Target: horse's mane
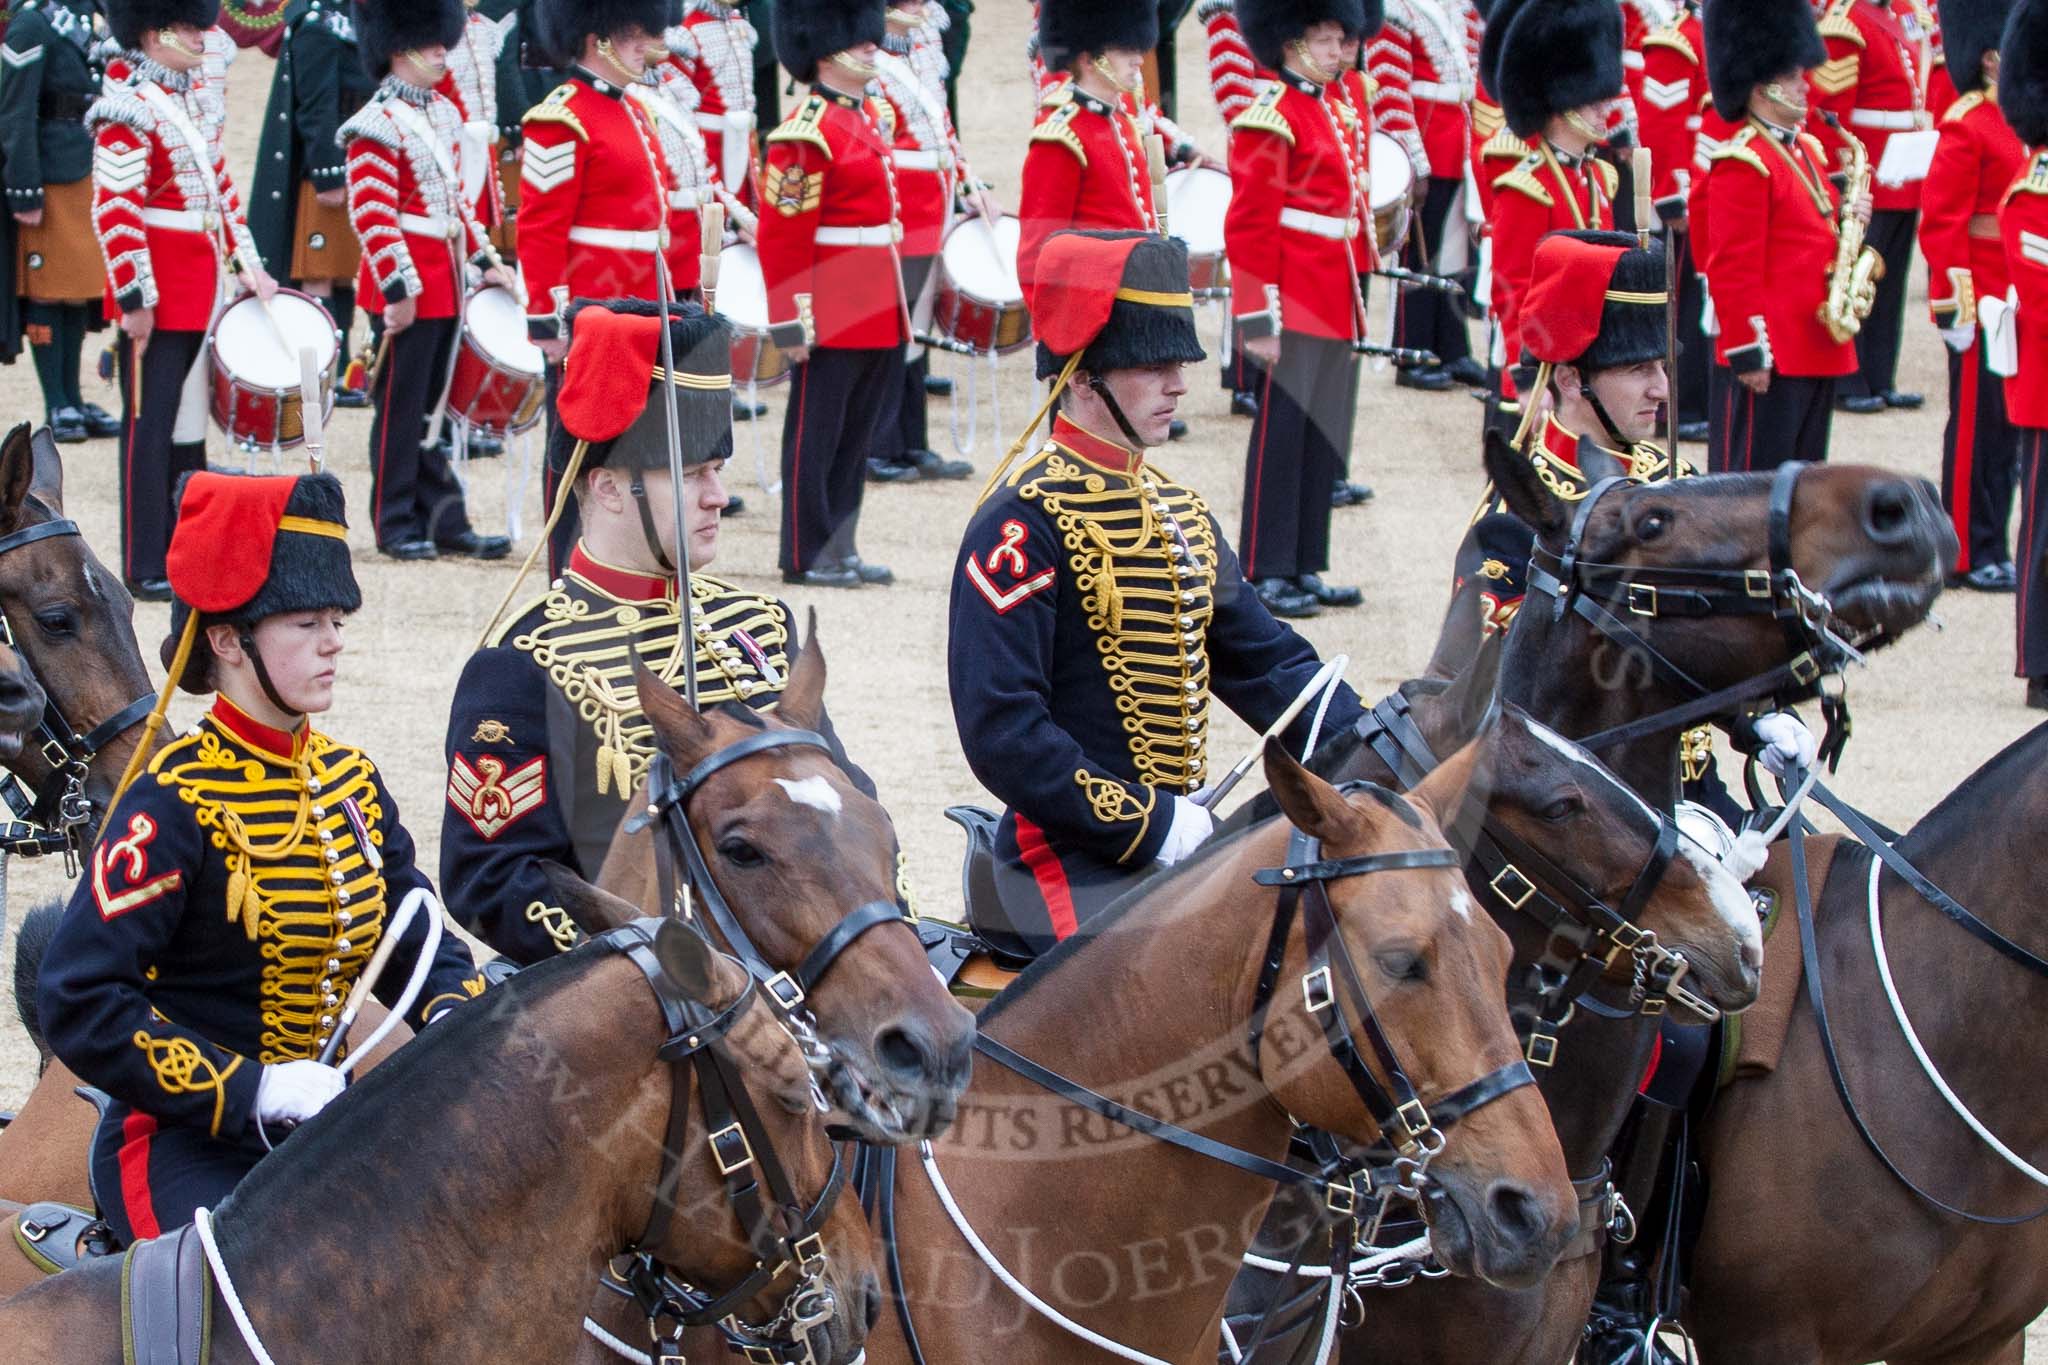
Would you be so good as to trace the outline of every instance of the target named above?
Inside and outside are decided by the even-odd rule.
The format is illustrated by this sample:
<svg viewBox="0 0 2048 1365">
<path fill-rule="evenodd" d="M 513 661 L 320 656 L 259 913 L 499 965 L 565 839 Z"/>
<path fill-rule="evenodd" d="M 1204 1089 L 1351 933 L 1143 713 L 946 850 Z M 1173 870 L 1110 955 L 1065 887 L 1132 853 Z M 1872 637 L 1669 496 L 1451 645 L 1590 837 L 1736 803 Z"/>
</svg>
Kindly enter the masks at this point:
<svg viewBox="0 0 2048 1365">
<path fill-rule="evenodd" d="M 1968 831 L 1981 829 L 1986 812 L 1995 806 L 2006 806 L 2027 783 L 2039 780 L 2048 751 L 2048 722 L 2044 722 L 2012 742 L 1974 772 L 1930 810 L 1911 829 L 1899 846 L 1910 855 L 1951 842 Z"/>
</svg>

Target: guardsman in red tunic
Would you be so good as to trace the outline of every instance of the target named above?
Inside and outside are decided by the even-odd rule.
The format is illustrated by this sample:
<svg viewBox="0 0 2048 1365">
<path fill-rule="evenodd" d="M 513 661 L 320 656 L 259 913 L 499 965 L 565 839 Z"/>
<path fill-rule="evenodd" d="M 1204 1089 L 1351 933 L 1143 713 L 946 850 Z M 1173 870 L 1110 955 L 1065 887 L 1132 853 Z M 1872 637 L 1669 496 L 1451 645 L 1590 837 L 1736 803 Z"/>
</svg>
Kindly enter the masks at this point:
<svg viewBox="0 0 2048 1365">
<path fill-rule="evenodd" d="M 775 11 L 776 51 L 785 68 L 812 91 L 767 139 L 758 247 L 768 295 L 771 338 L 792 361 L 792 383 L 784 418 L 782 453 L 783 504 L 779 560 L 785 583 L 850 588 L 894 582 L 890 569 L 861 560 L 855 539 L 869 452 L 891 393 L 901 387 L 910 330 L 900 262 L 902 229 L 892 156 L 895 133 L 887 100 L 866 94 L 886 27 L 883 0 L 780 0 Z"/>
<path fill-rule="evenodd" d="M 1705 291 L 1695 267 L 1698 250 L 1688 212 L 1700 126 L 1700 109 L 1707 96 L 1702 31 L 1695 0 L 1685 0 L 1674 9 L 1670 22 L 1647 30 L 1641 38 L 1642 63 L 1636 98 L 1639 142 L 1652 154 L 1653 204 L 1661 226 L 1670 230 L 1677 257 L 1675 268 L 1680 287 L 1676 328 L 1681 345 L 1672 376 L 1681 439 L 1704 441 L 1708 435 L 1707 410 L 1712 351 L 1700 327 Z"/>
<path fill-rule="evenodd" d="M 1520 421 L 1512 369 L 1522 361 L 1519 303 L 1531 284 L 1536 243 L 1553 230 L 1599 230 L 1613 227 L 1614 169 L 1593 157 L 1609 102 L 1623 90 L 1620 9 L 1610 0 L 1526 0 L 1518 9 L 1496 10 L 1487 37 L 1495 56 L 1489 79 L 1511 136 L 1532 140 L 1534 149 L 1497 181 L 1488 225 L 1492 251 L 1491 306 L 1500 328 L 1503 361 L 1500 421 L 1510 427 Z"/>
<path fill-rule="evenodd" d="M 2018 583 L 2016 672 L 2027 679 L 2027 705 L 2048 710 L 2048 4 L 2041 0 L 2020 0 L 2006 26 L 1999 53 L 1998 102 L 2007 122 L 2027 149 L 2025 164 L 2004 197 L 1999 223 L 2016 309 L 2014 321 L 2016 367 L 2004 384 L 2009 415 L 2020 436 L 2022 513 Z"/>
<path fill-rule="evenodd" d="M 559 386 L 559 367 L 567 345 L 559 329 L 561 313 L 573 299 L 657 299 L 669 234 L 670 178 L 653 118 L 628 92 L 666 50 L 662 37 L 668 10 L 663 0 L 537 0 L 536 33 L 560 48 L 548 54 L 569 72 L 568 78 L 524 115 L 518 249 L 527 298 L 528 331 L 547 357 L 550 393 Z M 558 522 L 550 541 L 551 566 L 564 563 L 577 535 L 572 507 Z M 549 466 L 544 480 L 547 505 L 554 506 L 561 471 Z"/>
<path fill-rule="evenodd" d="M 1853 342 L 1836 340 L 1822 320 L 1843 212 L 1868 213 L 1868 203 L 1842 205 L 1818 139 L 1802 131 L 1808 119 L 1806 72 L 1826 59 L 1807 0 L 1712 0 L 1703 13 L 1705 52 L 1715 110 L 1736 129 L 1713 154 L 1704 188 L 1710 224 L 1702 263 L 1719 330 L 1710 406 L 1710 468 L 1716 472 L 1770 469 L 1787 460 L 1825 461 L 1837 383 L 1857 367 Z"/>
<path fill-rule="evenodd" d="M 2011 592 L 2017 584 L 2007 536 L 2016 478 L 2019 440 L 2007 414 L 2003 383 L 1989 370 L 1977 318 L 1979 299 L 2003 300 L 2010 282 L 1999 234 L 1999 206 L 2025 163 L 2026 150 L 1997 108 L 1997 46 L 2012 0 L 1950 0 L 1944 31 L 1950 70 L 1961 92 L 1941 118 L 1939 140 L 1923 190 L 1919 241 L 1929 269 L 1929 307 L 1948 351 L 1949 413 L 1944 435 L 1942 491 L 1960 545 L 1955 584 L 1982 591 Z"/>
<path fill-rule="evenodd" d="M 1235 11 L 1235 0 L 1201 0 L 1194 13 L 1205 29 L 1212 95 L 1225 126 L 1247 109 L 1274 76 L 1257 63 L 1245 42 Z M 1257 418 L 1257 392 L 1263 385 L 1262 369 L 1246 355 L 1242 341 L 1233 328 L 1230 343 L 1220 361 L 1221 385 L 1230 392 L 1232 415 Z"/>
<path fill-rule="evenodd" d="M 755 200 L 755 130 L 754 55 L 759 33 L 746 15 L 746 0 L 684 0 L 680 22 L 669 30 L 668 38 L 675 65 L 688 74 L 700 93 L 695 117 L 721 185 L 750 204 Z"/>
<path fill-rule="evenodd" d="M 1330 548 L 1331 492 L 1343 470 L 1353 431 L 1355 343 L 1363 340 L 1365 318 L 1352 242 L 1372 224 L 1347 121 L 1358 119 L 1350 105 L 1331 93 L 1340 74 L 1345 39 L 1362 34 L 1364 8 L 1355 0 L 1238 0 L 1238 17 L 1254 57 L 1279 76 L 1232 124 L 1230 158 L 1233 194 L 1225 226 L 1226 253 L 1232 268 L 1232 313 L 1247 350 L 1267 371 L 1247 449 L 1240 552 L 1247 577 L 1268 609 L 1281 616 L 1311 616 L 1326 606 L 1356 606 L 1363 598 L 1358 589 L 1324 583 Z"/>
<path fill-rule="evenodd" d="M 1855 339 L 1858 367 L 1838 388 L 1837 405 L 1845 411 L 1871 414 L 1890 408 L 1913 409 L 1923 405 L 1923 395 L 1899 392 L 1895 386 L 1921 181 L 1917 176 L 1895 185 L 1876 175 L 1893 136 L 1922 133 L 1934 126 L 1925 106 L 1921 56 L 1925 39 L 1908 0 L 1829 0 L 1817 21 L 1827 57 L 1810 76 L 1816 109 L 1840 126 L 1822 123 L 1818 128 L 1831 171 L 1838 168 L 1847 135 L 1859 140 L 1869 157 L 1873 175 L 1873 211 L 1866 240 L 1885 260 L 1875 305 Z"/>
<path fill-rule="evenodd" d="M 164 601 L 171 595 L 164 567 L 178 477 L 205 466 L 204 441 L 177 442 L 173 433 L 186 378 L 201 353 L 223 290 L 233 279 L 267 299 L 276 289 L 259 258 L 245 221 L 239 194 L 203 127 L 203 111 L 193 92 L 193 74 L 204 62 L 203 33 L 215 18 L 214 0 L 114 0 L 105 9 L 126 73 L 84 115 L 94 137 L 93 223 L 108 270 L 107 316 L 119 319 L 118 366 L 123 405 L 121 474 L 123 578 L 138 599 Z"/>
<path fill-rule="evenodd" d="M 350 219 L 363 248 L 357 296 L 383 299 L 383 354 L 370 392 L 376 410 L 370 430 L 371 500 L 376 541 L 381 553 L 400 560 L 432 559 L 443 553 L 495 560 L 509 553 L 509 539 L 478 534 L 468 522 L 461 485 L 442 449 L 424 444 L 429 416 L 443 401 L 461 325 L 465 268 L 479 268 L 491 283 L 512 287 L 511 276 L 494 261 L 463 177 L 462 157 L 480 157 L 494 170 L 489 141 L 473 148 L 461 138 L 462 112 L 435 88 L 445 79 L 448 47 L 461 39 L 464 13 L 460 0 L 355 0 L 358 43 L 366 69 L 383 79 L 374 97 L 341 126 L 336 138 L 346 153 Z"/>
</svg>

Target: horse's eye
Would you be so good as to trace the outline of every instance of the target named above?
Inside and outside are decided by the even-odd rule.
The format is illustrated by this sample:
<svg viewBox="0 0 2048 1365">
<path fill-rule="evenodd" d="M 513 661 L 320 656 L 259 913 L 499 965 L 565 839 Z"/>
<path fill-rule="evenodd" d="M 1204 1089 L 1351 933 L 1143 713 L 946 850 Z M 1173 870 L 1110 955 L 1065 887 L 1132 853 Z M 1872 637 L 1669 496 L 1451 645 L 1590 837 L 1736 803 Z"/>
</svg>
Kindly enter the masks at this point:
<svg viewBox="0 0 2048 1365">
<path fill-rule="evenodd" d="M 1647 512 L 1638 522 L 1637 531 L 1639 539 L 1646 541 L 1654 540 L 1664 534 L 1671 526 L 1673 519 L 1669 512 L 1660 510 Z"/>
<path fill-rule="evenodd" d="M 749 869 L 761 866 L 767 862 L 767 858 L 755 845 L 743 838 L 729 837 L 718 844 L 718 851 L 727 862 L 738 868 Z"/>
<path fill-rule="evenodd" d="M 1542 818 L 1547 821 L 1559 822 L 1569 818 L 1583 808 L 1583 803 L 1575 796 L 1564 796 L 1553 802 L 1542 811 Z"/>
<path fill-rule="evenodd" d="M 1376 960 L 1381 970 L 1390 980 L 1398 982 L 1425 982 L 1428 978 L 1428 965 L 1420 953 L 1407 950 L 1387 950 L 1377 955 Z"/>
<path fill-rule="evenodd" d="M 40 632 L 51 639 L 68 639 L 78 635 L 79 621 L 77 614 L 69 608 L 53 608 L 37 613 L 35 618 Z"/>
</svg>

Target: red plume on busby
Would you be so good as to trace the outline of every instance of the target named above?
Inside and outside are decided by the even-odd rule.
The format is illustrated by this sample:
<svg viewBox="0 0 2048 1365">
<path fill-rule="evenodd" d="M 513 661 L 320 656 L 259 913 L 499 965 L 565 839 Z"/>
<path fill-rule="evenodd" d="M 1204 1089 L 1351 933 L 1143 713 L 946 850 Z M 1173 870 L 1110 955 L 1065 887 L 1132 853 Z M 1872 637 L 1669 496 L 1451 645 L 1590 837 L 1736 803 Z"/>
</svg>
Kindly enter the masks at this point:
<svg viewBox="0 0 2048 1365">
<path fill-rule="evenodd" d="M 1154 0 L 1040 0 L 1037 38 L 1042 61 L 1049 70 L 1061 71 L 1071 66 L 1083 53 L 1100 53 L 1111 49 L 1153 51 L 1160 40 L 1158 12 Z"/>
<path fill-rule="evenodd" d="M 389 73 L 393 56 L 414 49 L 438 45 L 451 48 L 462 39 L 467 18 L 463 0 L 354 0 L 351 7 L 360 59 L 367 73 L 378 80 Z"/>
<path fill-rule="evenodd" d="M 2013 0 L 1943 0 L 1940 16 L 1943 51 L 1951 81 L 1960 93 L 1984 90 L 1983 59 L 1986 54 L 1998 49 L 2004 27 L 2013 8 Z"/>
<path fill-rule="evenodd" d="M 567 314 L 570 340 L 548 453 L 552 469 L 566 471 L 578 440 L 588 443 L 579 470 L 602 466 L 630 470 L 667 469 L 667 404 L 662 392 L 659 305 L 645 300 L 613 300 L 604 302 L 578 301 Z M 684 466 L 728 458 L 732 452 L 731 330 L 724 319 L 687 302 L 669 308 L 679 445 Z"/>
<path fill-rule="evenodd" d="M 580 58 L 585 39 L 592 36 L 606 37 L 635 28 L 658 37 L 675 21 L 675 0 L 536 0 L 533 12 L 534 35 L 541 49 L 559 65 L 568 66 Z"/>
<path fill-rule="evenodd" d="M 1248 47 L 1259 64 L 1276 71 L 1284 64 L 1287 46 L 1314 25 L 1325 22 L 1338 22 L 1348 38 L 1366 33 L 1368 17 L 1364 0 L 1236 0 L 1236 14 Z M 1376 0 L 1370 8 L 1383 17 L 1383 6 Z"/>
<path fill-rule="evenodd" d="M 773 36 L 777 60 L 799 81 L 814 81 L 819 64 L 832 56 L 866 42 L 881 43 L 886 35 L 886 0 L 776 0 L 773 10 Z"/>
<path fill-rule="evenodd" d="M 1520 312 L 1524 348 L 1537 362 L 1574 366 L 1589 371 L 1636 364 L 1665 356 L 1666 276 L 1662 243 L 1645 250 L 1633 234 L 1599 231 L 1559 231 L 1543 236 L 1536 248 L 1531 282 Z"/>
<path fill-rule="evenodd" d="M 1722 118 L 1736 122 L 1744 118 L 1752 90 L 1789 71 L 1813 69 L 1826 61 L 1826 50 L 1809 0 L 1706 0 L 1702 12 L 1703 38 L 1713 106 Z"/>
<path fill-rule="evenodd" d="M 151 31 L 183 24 L 190 24 L 202 29 L 213 27 L 218 20 L 219 0 L 103 0 L 102 9 L 115 40 L 125 49 L 135 50 L 140 48 L 143 35 Z"/>
<path fill-rule="evenodd" d="M 2038 149 L 2048 142 L 2048 0 L 2019 0 L 2006 24 L 2000 46 L 2001 59 L 1998 86 L 1998 106 L 2015 133 L 2029 148 Z"/>
<path fill-rule="evenodd" d="M 1491 91 L 1501 106 L 1507 124 L 1518 137 L 1535 136 L 1552 117 L 1613 98 L 1624 89 L 1622 20 L 1616 0 L 1531 0 L 1521 6 L 1505 24 Z"/>
<path fill-rule="evenodd" d="M 1081 352 L 1079 366 L 1094 374 L 1173 362 L 1194 363 L 1206 358 L 1196 330 L 1185 243 L 1143 232 L 1065 231 L 1051 235 L 1041 255 L 1031 306 L 1038 336 L 1037 373 L 1040 379 L 1056 377 L 1076 351 Z"/>
</svg>

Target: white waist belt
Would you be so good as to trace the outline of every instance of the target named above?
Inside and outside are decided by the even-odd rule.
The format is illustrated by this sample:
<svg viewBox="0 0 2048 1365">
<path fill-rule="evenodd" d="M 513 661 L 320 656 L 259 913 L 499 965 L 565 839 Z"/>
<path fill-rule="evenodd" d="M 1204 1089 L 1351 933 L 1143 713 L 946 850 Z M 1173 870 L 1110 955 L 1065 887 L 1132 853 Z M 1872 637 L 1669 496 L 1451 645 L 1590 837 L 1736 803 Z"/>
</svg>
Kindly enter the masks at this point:
<svg viewBox="0 0 2048 1365">
<path fill-rule="evenodd" d="M 660 233 L 653 230 L 625 230 L 577 225 L 570 228 L 567 237 L 568 241 L 584 245 L 627 251 L 654 252 L 660 248 Z"/>
<path fill-rule="evenodd" d="M 694 117 L 696 125 L 701 129 L 709 131 L 747 131 L 754 122 L 751 112 L 712 113 L 699 111 Z"/>
<path fill-rule="evenodd" d="M 891 246 L 897 242 L 897 233 L 892 224 L 869 226 L 821 226 L 816 230 L 814 240 L 819 245 L 854 246 Z"/>
<path fill-rule="evenodd" d="M 1882 130 L 1906 131 L 1918 128 L 1921 111 L 1909 110 L 1880 110 L 1855 108 L 1850 111 L 1848 121 L 1849 125 Z"/>
<path fill-rule="evenodd" d="M 1279 215 L 1280 225 L 1331 240 L 1345 241 L 1357 236 L 1359 230 L 1356 222 L 1347 219 L 1284 206 Z"/>
<path fill-rule="evenodd" d="M 948 164 L 943 164 L 938 151 L 923 149 L 893 149 L 892 158 L 897 168 L 932 172 L 950 168 Z"/>
<path fill-rule="evenodd" d="M 211 232 L 214 227 L 213 215 L 198 210 L 154 208 L 145 207 L 141 213 L 142 221 L 148 226 L 172 230 L 196 233 Z"/>
<path fill-rule="evenodd" d="M 1472 92 L 1463 90 L 1460 86 L 1440 82 L 1416 81 L 1409 86 L 1412 99 L 1445 104 L 1463 104 L 1472 98 Z"/>
<path fill-rule="evenodd" d="M 668 205 L 672 210 L 687 211 L 701 207 L 703 200 L 702 192 L 695 188 L 671 191 L 668 196 Z"/>
<path fill-rule="evenodd" d="M 455 225 L 454 220 L 437 216 L 427 216 L 401 213 L 398 217 L 398 225 L 402 231 L 411 234 L 453 240 L 451 230 Z"/>
</svg>

